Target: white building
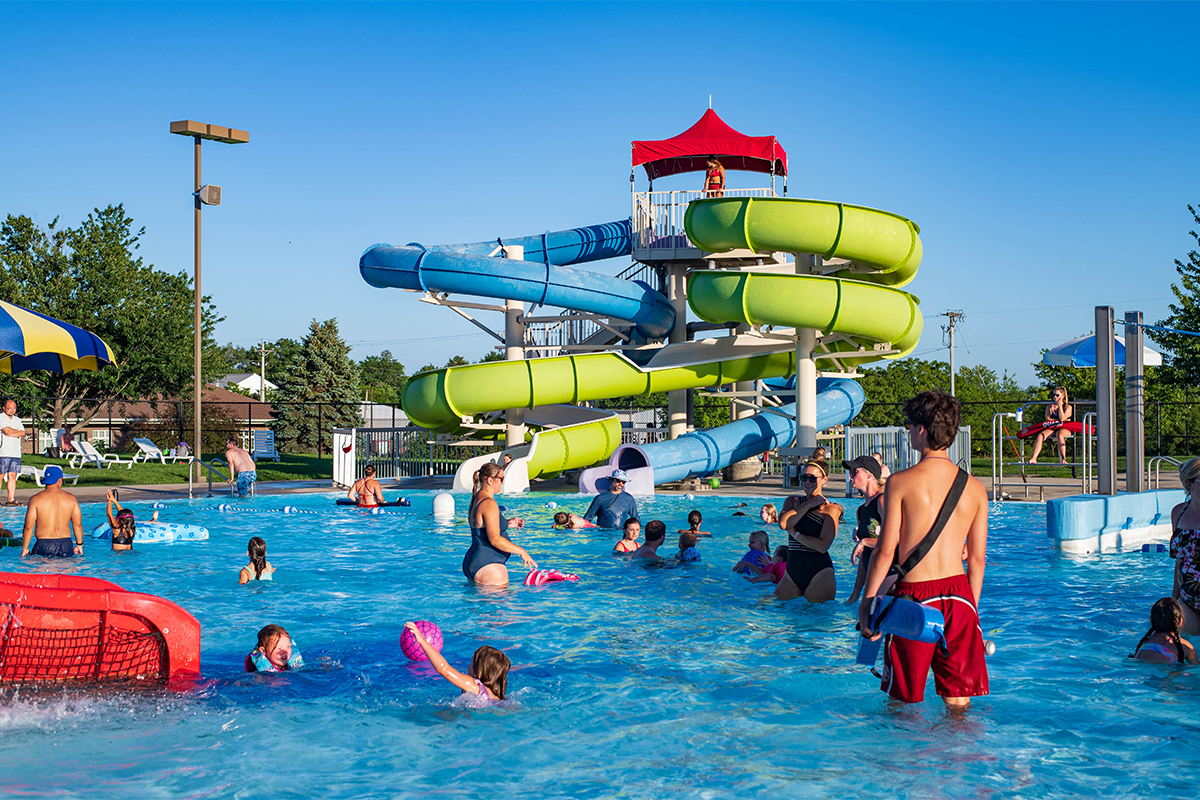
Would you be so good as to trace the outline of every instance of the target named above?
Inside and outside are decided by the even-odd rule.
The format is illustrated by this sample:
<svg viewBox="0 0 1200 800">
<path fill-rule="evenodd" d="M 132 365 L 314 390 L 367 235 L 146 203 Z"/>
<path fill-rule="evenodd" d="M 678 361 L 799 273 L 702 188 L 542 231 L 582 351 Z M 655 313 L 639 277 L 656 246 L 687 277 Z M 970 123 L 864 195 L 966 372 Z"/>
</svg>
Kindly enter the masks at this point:
<svg viewBox="0 0 1200 800">
<path fill-rule="evenodd" d="M 233 373 L 216 380 L 215 385 L 221 388 L 234 389 L 251 392 L 255 397 L 260 397 L 264 380 L 256 373 Z M 274 390 L 278 388 L 275 384 L 266 379 L 265 384 L 267 391 Z"/>
</svg>

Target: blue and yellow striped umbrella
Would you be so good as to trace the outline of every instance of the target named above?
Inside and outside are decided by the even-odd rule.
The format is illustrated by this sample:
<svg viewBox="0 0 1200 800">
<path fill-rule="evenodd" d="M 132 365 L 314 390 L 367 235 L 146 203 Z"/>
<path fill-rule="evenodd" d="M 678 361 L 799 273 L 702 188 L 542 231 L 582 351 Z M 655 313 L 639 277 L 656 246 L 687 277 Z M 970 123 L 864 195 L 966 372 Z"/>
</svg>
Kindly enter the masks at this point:
<svg viewBox="0 0 1200 800">
<path fill-rule="evenodd" d="M 33 370 L 45 370 L 63 374 L 76 370 L 98 371 L 102 366 L 112 363 L 115 359 L 109 346 L 98 337 L 78 327 L 4 301 L 0 299 L 0 372 L 10 374 Z"/>
</svg>

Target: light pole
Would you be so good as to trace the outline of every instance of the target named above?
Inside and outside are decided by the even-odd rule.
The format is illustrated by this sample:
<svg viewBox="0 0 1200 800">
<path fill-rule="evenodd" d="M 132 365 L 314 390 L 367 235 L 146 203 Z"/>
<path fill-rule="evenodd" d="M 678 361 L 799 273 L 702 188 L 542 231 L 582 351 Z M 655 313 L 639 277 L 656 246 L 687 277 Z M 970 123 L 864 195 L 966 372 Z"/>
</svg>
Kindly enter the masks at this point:
<svg viewBox="0 0 1200 800">
<path fill-rule="evenodd" d="M 221 190 L 219 186 L 203 186 L 201 182 L 201 144 L 204 139 L 231 144 L 248 143 L 249 135 L 247 131 L 233 129 L 186 120 L 170 122 L 170 133 L 194 137 L 194 369 L 194 451 L 196 459 L 202 459 L 201 440 L 201 393 L 202 389 L 201 366 L 202 323 L 201 300 L 201 209 L 203 204 L 220 205 Z"/>
</svg>

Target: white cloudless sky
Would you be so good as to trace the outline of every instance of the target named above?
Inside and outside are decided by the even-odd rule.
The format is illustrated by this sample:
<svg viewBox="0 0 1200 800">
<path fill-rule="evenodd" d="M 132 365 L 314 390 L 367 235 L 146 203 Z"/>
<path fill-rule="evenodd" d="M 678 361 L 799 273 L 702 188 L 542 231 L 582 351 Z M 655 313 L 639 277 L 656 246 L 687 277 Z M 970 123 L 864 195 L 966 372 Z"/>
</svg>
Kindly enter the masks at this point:
<svg viewBox="0 0 1200 800">
<path fill-rule="evenodd" d="M 789 194 L 879 207 L 912 218 L 922 229 L 925 260 L 909 290 L 921 297 L 927 331 L 916 354 L 945 359 L 939 312 L 962 309 L 958 363 L 985 365 L 1031 383 L 1039 350 L 1091 331 L 1094 305 L 1144 311 L 1150 322 L 1165 316 L 1175 265 L 1194 246 L 1187 204 L 1199 204 L 1200 67 L 1193 54 L 1200 5 L 1183 3 L 951 4 L 652 4 L 340 4 L 0 3 L 0 53 L 4 90 L 0 136 L 0 212 L 76 224 L 94 207 L 120 202 L 146 232 L 140 254 L 160 269 L 192 271 L 191 140 L 167 133 L 170 120 L 191 119 L 250 130 L 249 145 L 204 144 L 204 181 L 224 187 L 223 206 L 205 209 L 203 287 L 225 317 L 217 338 L 243 345 L 305 334 L 310 320 L 335 317 L 358 358 L 388 349 L 411 370 L 458 354 L 477 360 L 493 343 L 449 311 L 418 303 L 414 294 L 368 287 L 356 268 L 361 251 L 375 242 L 436 244 L 494 239 L 622 219 L 629 215 L 629 142 L 677 135 L 712 105 L 728 124 L 750 135 L 775 134 L 790 154 Z M 699 174 L 662 181 L 656 188 L 699 187 Z M 730 173 L 730 187 L 763 185 L 761 175 Z M 628 259 L 590 266 L 614 274 Z"/>
</svg>

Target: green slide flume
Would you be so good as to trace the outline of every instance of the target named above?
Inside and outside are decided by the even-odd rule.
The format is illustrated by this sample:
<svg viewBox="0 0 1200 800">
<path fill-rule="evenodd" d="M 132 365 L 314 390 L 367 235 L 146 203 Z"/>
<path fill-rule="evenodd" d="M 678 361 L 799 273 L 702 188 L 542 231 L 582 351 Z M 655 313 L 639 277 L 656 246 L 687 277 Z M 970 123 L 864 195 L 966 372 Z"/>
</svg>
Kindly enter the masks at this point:
<svg viewBox="0 0 1200 800">
<path fill-rule="evenodd" d="M 912 280 L 921 262 L 922 248 L 918 226 L 904 217 L 888 212 L 861 206 L 817 200 L 778 198 L 712 198 L 691 202 L 685 214 L 685 230 L 690 240 L 699 247 L 715 253 L 741 248 L 761 252 L 814 253 L 827 259 L 840 258 L 848 259 L 860 267 L 831 273 L 832 277 L 847 278 L 896 287 L 904 286 Z"/>
<path fill-rule="evenodd" d="M 403 404 L 406 414 L 415 424 L 445 432 L 461 430 L 461 418 L 501 409 L 575 403 L 656 392 L 695 388 L 789 375 L 794 369 L 794 352 L 777 352 L 757 356 L 658 369 L 640 367 L 618 353 L 598 353 L 451 367 L 415 375 L 404 387 Z"/>
<path fill-rule="evenodd" d="M 916 347 L 924 326 L 918 298 L 895 287 L 909 283 L 921 263 L 922 249 L 917 225 L 899 215 L 858 206 L 822 201 L 779 198 L 714 198 L 691 202 L 684 217 L 688 238 L 699 247 L 714 253 L 743 247 L 759 252 L 817 253 L 827 258 L 849 258 L 855 266 L 826 275 L 802 275 L 732 271 L 695 271 L 689 277 L 688 302 L 697 315 L 708 322 L 738 322 L 817 329 L 824 334 L 822 349 L 830 353 L 877 352 L 877 346 L 891 344 L 889 358 L 904 357 Z"/>
</svg>

